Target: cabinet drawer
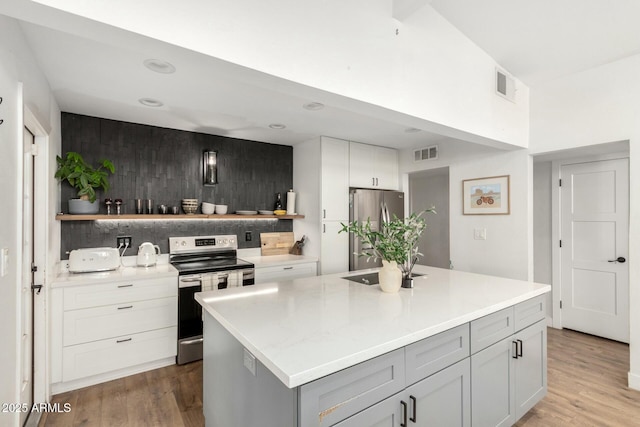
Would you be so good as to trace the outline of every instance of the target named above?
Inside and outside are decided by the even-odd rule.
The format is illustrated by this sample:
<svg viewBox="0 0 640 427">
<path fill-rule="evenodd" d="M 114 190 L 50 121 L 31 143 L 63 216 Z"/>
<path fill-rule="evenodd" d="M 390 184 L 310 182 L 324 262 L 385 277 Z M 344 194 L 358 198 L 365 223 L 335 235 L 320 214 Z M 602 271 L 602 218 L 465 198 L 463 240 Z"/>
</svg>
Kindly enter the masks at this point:
<svg viewBox="0 0 640 427">
<path fill-rule="evenodd" d="M 172 327 L 143 333 L 124 336 L 116 338 L 67 347 L 63 348 L 63 368 L 62 381 L 69 381 L 158 360 L 176 355 L 177 327 Z"/>
<path fill-rule="evenodd" d="M 299 388 L 300 426 L 330 426 L 396 393 L 405 387 L 404 347 L 336 373 L 304 385 Z"/>
<path fill-rule="evenodd" d="M 406 347 L 405 353 L 406 373 L 406 384 L 412 384 L 437 372 L 469 356 L 470 350 L 469 325 L 465 324 L 422 340 Z"/>
<path fill-rule="evenodd" d="M 317 275 L 317 264 L 314 262 L 310 263 L 305 263 L 257 268 L 255 271 L 255 277 L 256 283 L 264 283 L 272 281 L 285 280 L 290 280 L 298 278 L 314 276 Z"/>
<path fill-rule="evenodd" d="M 63 314 L 63 345 L 67 346 L 130 334 L 138 333 L 151 330 L 165 328 L 177 325 L 177 297 L 171 297 L 144 301 L 139 301 L 108 306 L 68 311 Z"/>
<path fill-rule="evenodd" d="M 166 278 L 135 280 L 74 287 L 64 289 L 64 311 L 92 307 L 93 307 L 166 297 L 177 296 L 178 281 L 177 277 L 166 277 Z"/>
<path fill-rule="evenodd" d="M 514 320 L 515 318 L 515 331 L 519 331 L 541 320 L 545 319 L 546 315 L 546 295 L 541 295 L 518 304 L 515 307 Z"/>
<path fill-rule="evenodd" d="M 510 307 L 478 319 L 471 322 L 470 333 L 471 354 L 475 353 L 511 335 L 515 332 L 514 323 L 514 307 Z"/>
</svg>

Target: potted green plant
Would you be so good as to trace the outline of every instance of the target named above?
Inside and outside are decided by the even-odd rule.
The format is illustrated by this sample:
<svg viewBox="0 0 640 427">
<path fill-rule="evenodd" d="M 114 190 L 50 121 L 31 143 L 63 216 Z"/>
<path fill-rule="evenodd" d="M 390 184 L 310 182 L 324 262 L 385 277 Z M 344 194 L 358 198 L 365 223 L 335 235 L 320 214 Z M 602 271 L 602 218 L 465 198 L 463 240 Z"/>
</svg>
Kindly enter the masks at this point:
<svg viewBox="0 0 640 427">
<path fill-rule="evenodd" d="M 77 190 L 78 199 L 69 199 L 69 212 L 72 214 L 94 214 L 98 212 L 100 203 L 96 203 L 96 189 L 101 188 L 106 192 L 110 187 L 108 179 L 109 171 L 112 175 L 115 171 L 113 163 L 109 160 L 104 159 L 99 161 L 99 166 L 95 168 L 86 162 L 78 152 L 68 152 L 64 157 L 56 156 L 58 168 L 54 176 L 61 181 L 66 181 Z"/>
<path fill-rule="evenodd" d="M 426 221 L 423 216 L 426 213 L 436 213 L 435 209 L 431 208 L 411 215 L 405 219 L 394 217 L 391 221 L 381 222 L 379 229 L 374 228 L 369 219 L 365 222 L 354 221 L 348 224 L 342 224 L 342 229 L 338 232 L 351 232 L 357 237 L 361 239 L 362 245 L 369 248 L 356 255 L 365 256 L 369 259 L 382 260 L 383 266 L 379 273 L 379 280 L 382 290 L 386 292 L 397 292 L 404 281 L 411 283 L 411 271 L 418 257 L 422 255 L 418 250 L 417 243 L 420 236 L 426 227 Z"/>
</svg>

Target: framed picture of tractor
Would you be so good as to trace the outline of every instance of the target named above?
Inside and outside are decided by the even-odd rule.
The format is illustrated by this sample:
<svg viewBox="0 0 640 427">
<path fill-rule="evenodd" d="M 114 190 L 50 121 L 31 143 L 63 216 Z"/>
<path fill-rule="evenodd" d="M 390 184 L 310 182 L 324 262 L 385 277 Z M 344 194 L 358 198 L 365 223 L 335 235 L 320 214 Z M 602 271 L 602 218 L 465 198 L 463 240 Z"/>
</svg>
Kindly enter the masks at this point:
<svg viewBox="0 0 640 427">
<path fill-rule="evenodd" d="M 502 176 L 498 176 L 463 180 L 463 214 L 468 215 L 495 215 L 499 214 L 506 215 L 510 214 L 510 201 L 509 174 Z"/>
</svg>

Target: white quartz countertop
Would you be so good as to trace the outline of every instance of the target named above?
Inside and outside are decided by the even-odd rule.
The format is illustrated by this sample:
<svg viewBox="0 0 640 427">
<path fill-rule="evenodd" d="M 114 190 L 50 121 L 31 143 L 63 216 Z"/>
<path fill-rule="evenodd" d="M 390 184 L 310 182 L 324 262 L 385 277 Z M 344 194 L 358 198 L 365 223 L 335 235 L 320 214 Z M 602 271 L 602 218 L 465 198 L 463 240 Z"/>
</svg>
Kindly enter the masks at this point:
<svg viewBox="0 0 640 427">
<path fill-rule="evenodd" d="M 160 263 L 151 267 L 137 267 L 134 263 L 126 263 L 115 270 L 103 272 L 83 273 L 71 273 L 67 271 L 61 272 L 51 284 L 52 288 L 87 285 L 96 284 L 106 282 L 121 282 L 133 280 L 169 277 L 178 277 L 178 271 L 171 264 L 165 263 Z"/>
<path fill-rule="evenodd" d="M 414 279 L 414 289 L 401 289 L 398 293 L 388 294 L 381 291 L 378 285 L 369 286 L 345 280 L 340 277 L 375 271 L 369 270 L 289 280 L 284 287 L 275 282 L 228 290 L 197 293 L 196 300 L 248 350 L 253 354 L 289 388 L 293 388 L 502 309 L 550 291 L 549 285 L 416 265 L 413 272 L 426 274 Z"/>
</svg>

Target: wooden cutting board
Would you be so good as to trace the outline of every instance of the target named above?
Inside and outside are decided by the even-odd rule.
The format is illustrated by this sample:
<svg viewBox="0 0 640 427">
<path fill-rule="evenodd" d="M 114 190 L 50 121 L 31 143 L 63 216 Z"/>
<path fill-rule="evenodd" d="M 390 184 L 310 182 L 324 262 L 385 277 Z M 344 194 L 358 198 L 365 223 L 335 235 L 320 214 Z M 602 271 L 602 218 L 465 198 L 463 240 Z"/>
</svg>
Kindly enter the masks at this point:
<svg viewBox="0 0 640 427">
<path fill-rule="evenodd" d="M 273 233 L 260 233 L 261 247 L 261 255 L 263 256 L 288 254 L 291 248 L 294 244 L 294 232 L 275 232 Z"/>
</svg>

